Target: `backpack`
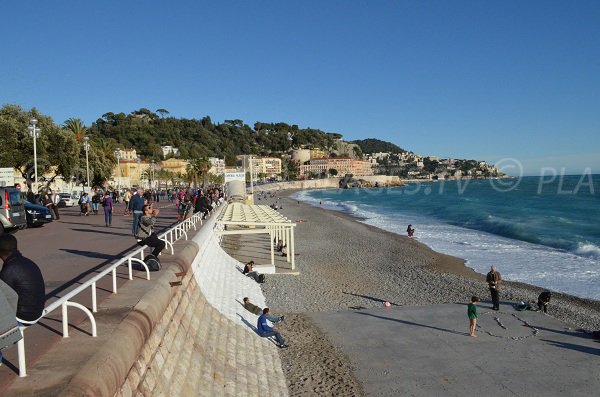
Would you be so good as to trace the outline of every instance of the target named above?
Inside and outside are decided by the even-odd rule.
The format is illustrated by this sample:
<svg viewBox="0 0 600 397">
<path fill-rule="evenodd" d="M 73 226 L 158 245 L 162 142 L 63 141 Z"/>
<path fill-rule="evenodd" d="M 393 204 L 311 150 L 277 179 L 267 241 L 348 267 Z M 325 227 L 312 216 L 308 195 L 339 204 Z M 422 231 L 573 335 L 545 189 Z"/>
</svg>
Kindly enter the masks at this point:
<svg viewBox="0 0 600 397">
<path fill-rule="evenodd" d="M 258 282 L 261 283 L 265 283 L 266 279 L 265 275 L 264 274 L 260 274 L 258 278 Z"/>
<path fill-rule="evenodd" d="M 150 271 L 157 271 L 161 270 L 161 265 L 159 259 L 155 256 L 151 254 L 145 255 L 144 262 Z"/>
</svg>

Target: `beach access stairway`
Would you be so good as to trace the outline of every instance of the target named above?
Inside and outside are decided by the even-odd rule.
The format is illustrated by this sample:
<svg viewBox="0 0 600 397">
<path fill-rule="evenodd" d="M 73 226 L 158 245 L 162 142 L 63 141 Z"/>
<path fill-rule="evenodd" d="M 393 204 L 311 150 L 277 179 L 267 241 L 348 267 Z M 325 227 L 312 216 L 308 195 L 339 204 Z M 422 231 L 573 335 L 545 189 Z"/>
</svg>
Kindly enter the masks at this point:
<svg viewBox="0 0 600 397">
<path fill-rule="evenodd" d="M 127 314 L 119 318 L 110 334 L 96 339 L 74 331 L 57 349 L 44 356 L 31 370 L 28 377 L 16 380 L 3 396 L 150 396 L 288 396 L 288 391 L 277 348 L 271 340 L 258 336 L 254 329 L 257 316 L 246 311 L 241 304 L 242 296 L 248 296 L 257 304 L 264 305 L 264 298 L 259 285 L 236 269 L 242 265 L 230 257 L 221 249 L 212 231 L 216 217 L 213 215 L 193 237 L 192 241 L 178 242 L 177 252 L 160 272 L 154 273 L 143 294 Z M 48 387 L 47 377 L 59 376 L 61 364 L 70 358 L 65 355 L 75 355 L 78 349 L 95 350 L 91 357 L 79 360 L 76 372 Z M 118 310 L 119 306 L 109 299 L 100 305 L 100 311 Z M 89 324 L 83 323 L 78 326 L 86 330 Z M 100 346 L 89 346 L 95 342 Z"/>
</svg>

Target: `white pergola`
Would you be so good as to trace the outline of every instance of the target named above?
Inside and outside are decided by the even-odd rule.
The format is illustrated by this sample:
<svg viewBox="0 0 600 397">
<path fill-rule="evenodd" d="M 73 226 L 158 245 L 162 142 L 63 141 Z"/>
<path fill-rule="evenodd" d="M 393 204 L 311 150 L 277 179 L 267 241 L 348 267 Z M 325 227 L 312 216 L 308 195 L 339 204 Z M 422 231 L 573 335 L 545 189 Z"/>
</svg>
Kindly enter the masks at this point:
<svg viewBox="0 0 600 397">
<path fill-rule="evenodd" d="M 293 271 L 295 268 L 295 252 L 294 229 L 297 223 L 294 223 L 267 205 L 248 205 L 240 203 L 228 204 L 216 220 L 217 228 L 214 234 L 221 235 L 269 234 L 269 240 L 271 255 L 271 265 L 275 266 L 275 245 L 277 241 L 282 240 L 283 244 L 288 247 L 287 262 L 290 263 Z M 231 230 L 228 226 L 237 226 L 242 228 Z"/>
</svg>

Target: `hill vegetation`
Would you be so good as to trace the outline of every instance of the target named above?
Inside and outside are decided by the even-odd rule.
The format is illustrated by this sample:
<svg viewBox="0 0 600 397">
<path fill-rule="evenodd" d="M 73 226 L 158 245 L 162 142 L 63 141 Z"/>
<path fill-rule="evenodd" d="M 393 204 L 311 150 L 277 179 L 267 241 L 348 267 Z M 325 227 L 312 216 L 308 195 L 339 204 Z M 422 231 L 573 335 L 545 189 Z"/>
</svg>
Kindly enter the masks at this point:
<svg viewBox="0 0 600 397">
<path fill-rule="evenodd" d="M 310 128 L 302 129 L 295 125 L 290 125 L 282 122 L 274 123 L 256 122 L 252 128 L 239 119 L 226 120 L 222 123 L 213 123 L 210 117 L 206 116 L 201 119 L 179 119 L 171 117 L 161 117 L 147 109 L 142 108 L 129 114 L 108 112 L 95 121 L 89 129 L 89 135 L 96 138 L 108 140 L 111 144 L 122 148 L 135 147 L 139 155 L 145 159 L 162 160 L 162 151 L 160 146 L 169 145 L 179 148 L 180 152 L 179 157 L 188 159 L 193 158 L 214 157 L 225 158 L 226 165 L 235 165 L 235 156 L 242 154 L 273 155 L 287 152 L 290 148 L 304 145 L 325 148 L 332 147 L 335 140 L 341 138 L 341 134 L 329 133 Z M 163 113 L 168 111 L 161 109 Z"/>
<path fill-rule="evenodd" d="M 357 144 L 361 149 L 363 153 L 381 153 L 379 152 L 388 153 L 403 153 L 407 151 L 394 144 L 389 142 L 373 138 L 367 138 L 369 139 L 351 141 L 351 143 Z"/>
</svg>

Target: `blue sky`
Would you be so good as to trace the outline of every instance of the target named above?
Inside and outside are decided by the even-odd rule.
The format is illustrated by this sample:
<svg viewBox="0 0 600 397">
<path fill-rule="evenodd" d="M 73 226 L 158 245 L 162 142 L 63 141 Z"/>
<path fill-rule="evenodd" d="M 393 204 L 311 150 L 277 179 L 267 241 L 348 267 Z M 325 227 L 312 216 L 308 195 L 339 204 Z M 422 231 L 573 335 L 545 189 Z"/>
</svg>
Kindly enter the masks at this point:
<svg viewBox="0 0 600 397">
<path fill-rule="evenodd" d="M 600 1 L 305 1 L 104 1 L 100 2 L 31 0 L 3 5 L 2 42 L 0 64 L 0 104 L 15 103 L 27 109 L 36 107 L 59 123 L 73 116 L 83 119 L 88 125 L 107 112 L 129 112 L 144 107 L 154 110 L 166 107 L 174 117 L 199 118 L 209 114 L 214 121 L 239 118 L 252 126 L 255 121 L 282 122 L 340 133 L 348 140 L 373 137 L 390 141 L 419 154 L 458 158 L 474 158 L 493 162 L 513 157 L 522 163 L 526 174 L 539 174 L 542 167 L 565 168 L 566 173 L 600 172 Z"/>
</svg>

